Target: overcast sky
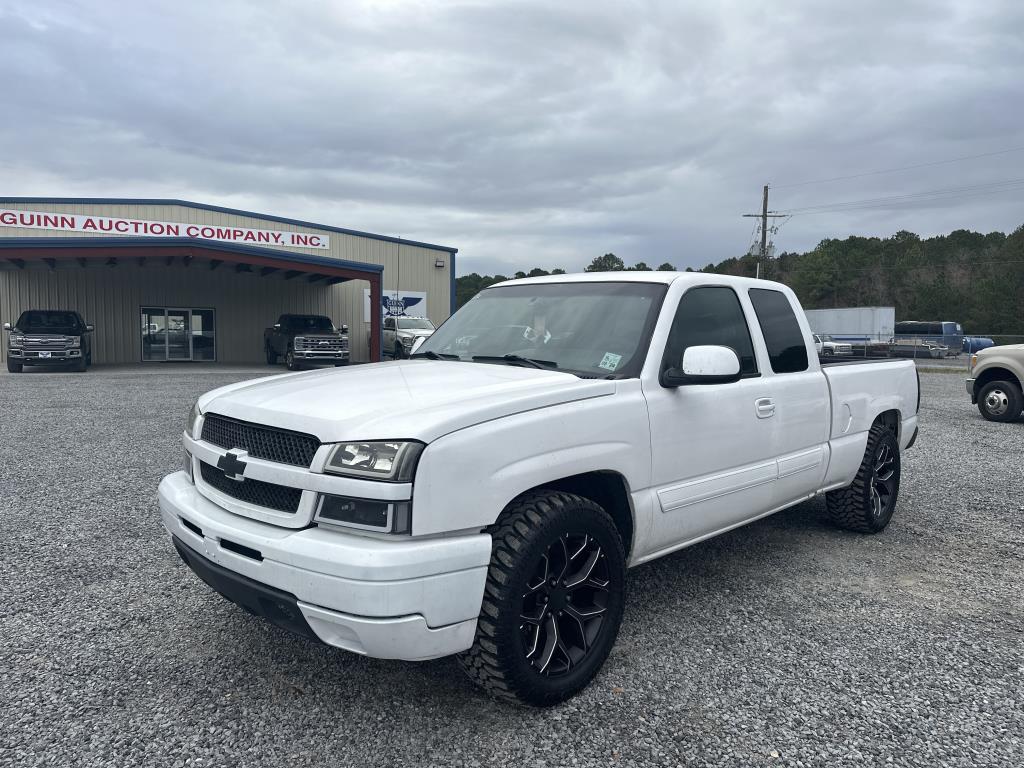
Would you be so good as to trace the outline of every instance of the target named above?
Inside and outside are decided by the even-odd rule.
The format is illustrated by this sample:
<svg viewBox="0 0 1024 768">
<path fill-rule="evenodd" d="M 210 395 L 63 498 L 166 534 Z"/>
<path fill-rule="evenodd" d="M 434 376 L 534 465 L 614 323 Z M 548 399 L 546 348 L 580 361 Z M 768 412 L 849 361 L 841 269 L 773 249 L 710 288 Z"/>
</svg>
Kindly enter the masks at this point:
<svg viewBox="0 0 1024 768">
<path fill-rule="evenodd" d="M 973 189 L 879 207 L 792 217 L 775 236 L 778 250 L 808 250 L 824 237 L 891 234 L 902 228 L 930 235 L 960 228 L 1009 231 L 1024 223 L 1024 185 L 980 186 L 1024 177 L 1024 3 L 1016 1 L 862 0 L 855 2 L 550 2 L 274 2 L 257 0 L 202 2 L 0 0 L 0 71 L 4 72 L 0 114 L 0 195 L 178 197 L 457 246 L 460 272 L 510 273 L 536 266 L 577 270 L 609 250 L 628 261 L 698 266 L 747 251 L 753 222 L 740 216 L 760 209 L 762 184 L 772 183 L 771 209 L 788 209 L 944 189 Z M 988 157 L 818 184 L 785 185 L 988 153 Z"/>
</svg>

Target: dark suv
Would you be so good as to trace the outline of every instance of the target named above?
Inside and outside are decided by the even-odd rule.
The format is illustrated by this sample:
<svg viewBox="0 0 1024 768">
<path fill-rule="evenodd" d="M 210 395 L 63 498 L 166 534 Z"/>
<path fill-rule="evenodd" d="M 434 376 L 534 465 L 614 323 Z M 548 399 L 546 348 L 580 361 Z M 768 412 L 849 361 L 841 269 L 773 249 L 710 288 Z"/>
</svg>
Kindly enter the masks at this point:
<svg viewBox="0 0 1024 768">
<path fill-rule="evenodd" d="M 94 326 L 86 324 L 77 312 L 64 310 L 29 310 L 23 312 L 15 324 L 4 323 L 4 329 L 9 331 L 7 358 L 8 371 L 14 373 L 21 372 L 24 365 L 58 365 L 66 366 L 83 373 L 92 362 L 91 345 L 91 334 Z"/>
</svg>

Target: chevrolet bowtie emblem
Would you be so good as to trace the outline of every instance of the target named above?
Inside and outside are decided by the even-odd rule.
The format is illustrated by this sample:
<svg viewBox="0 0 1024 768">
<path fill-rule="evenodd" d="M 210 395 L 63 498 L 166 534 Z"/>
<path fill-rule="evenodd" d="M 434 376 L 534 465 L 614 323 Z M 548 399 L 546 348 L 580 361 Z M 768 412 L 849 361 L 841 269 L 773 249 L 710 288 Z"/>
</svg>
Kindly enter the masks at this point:
<svg viewBox="0 0 1024 768">
<path fill-rule="evenodd" d="M 217 463 L 217 468 L 221 470 L 228 478 L 240 482 L 244 480 L 244 472 L 247 462 L 240 460 L 248 455 L 247 451 L 236 449 L 232 449 L 222 456 Z"/>
</svg>

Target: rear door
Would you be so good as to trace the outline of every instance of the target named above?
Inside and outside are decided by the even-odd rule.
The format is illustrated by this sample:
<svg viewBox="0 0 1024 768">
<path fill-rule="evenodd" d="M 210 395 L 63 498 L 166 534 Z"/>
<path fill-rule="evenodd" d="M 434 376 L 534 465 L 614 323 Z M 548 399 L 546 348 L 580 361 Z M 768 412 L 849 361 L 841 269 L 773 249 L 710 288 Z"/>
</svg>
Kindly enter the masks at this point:
<svg viewBox="0 0 1024 768">
<path fill-rule="evenodd" d="M 661 370 L 678 365 L 686 348 L 698 345 L 723 345 L 734 349 L 741 361 L 742 380 L 725 384 L 662 387 L 657 381 L 644 381 L 644 392 L 648 405 L 652 445 L 652 483 L 659 507 L 651 532 L 651 551 L 655 551 L 698 539 L 758 516 L 772 507 L 772 485 L 777 474 L 773 445 L 773 423 L 757 416 L 756 403 L 771 394 L 758 368 L 746 311 L 736 290 L 727 286 L 695 286 L 686 291 L 679 301 L 662 358 Z"/>
<path fill-rule="evenodd" d="M 761 334 L 765 359 L 761 362 L 766 396 L 758 402 L 758 418 L 769 425 L 772 450 L 778 461 L 778 479 L 774 487 L 774 506 L 781 506 L 813 494 L 821 485 L 827 465 L 831 410 L 829 389 L 816 355 L 809 353 L 810 330 L 802 326 L 798 318 L 803 316 L 795 297 L 776 289 L 751 288 L 747 293 L 757 321 L 755 331 Z"/>
</svg>

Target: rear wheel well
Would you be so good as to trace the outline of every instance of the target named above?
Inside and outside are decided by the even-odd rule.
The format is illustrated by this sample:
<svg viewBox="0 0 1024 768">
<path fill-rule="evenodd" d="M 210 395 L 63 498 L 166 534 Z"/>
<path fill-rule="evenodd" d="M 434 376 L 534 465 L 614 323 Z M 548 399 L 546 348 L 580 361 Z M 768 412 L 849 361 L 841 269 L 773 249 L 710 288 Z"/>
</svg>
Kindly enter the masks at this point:
<svg viewBox="0 0 1024 768">
<path fill-rule="evenodd" d="M 591 500 L 601 506 L 612 519 L 620 535 L 627 561 L 631 551 L 634 533 L 634 519 L 627 482 L 621 474 L 613 471 L 595 471 L 566 477 L 555 481 L 544 483 L 525 492 L 547 489 L 557 490 L 577 495 Z"/>
<path fill-rule="evenodd" d="M 872 425 L 880 425 L 891 431 L 898 439 L 900 436 L 901 420 L 901 416 L 898 410 L 893 409 L 880 413 L 875 419 Z"/>
<path fill-rule="evenodd" d="M 977 376 L 974 383 L 975 393 L 980 392 L 981 388 L 993 381 L 1008 381 L 1015 384 L 1021 389 L 1021 381 L 1014 373 L 1007 369 L 998 367 L 995 367 L 987 369 Z"/>
</svg>

